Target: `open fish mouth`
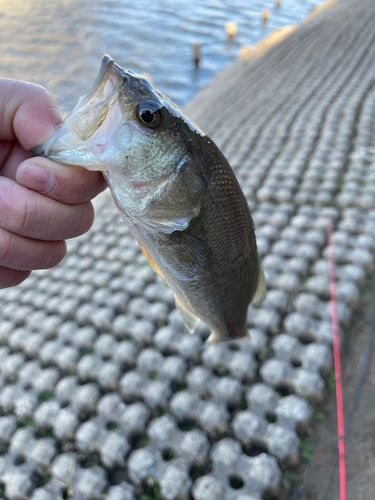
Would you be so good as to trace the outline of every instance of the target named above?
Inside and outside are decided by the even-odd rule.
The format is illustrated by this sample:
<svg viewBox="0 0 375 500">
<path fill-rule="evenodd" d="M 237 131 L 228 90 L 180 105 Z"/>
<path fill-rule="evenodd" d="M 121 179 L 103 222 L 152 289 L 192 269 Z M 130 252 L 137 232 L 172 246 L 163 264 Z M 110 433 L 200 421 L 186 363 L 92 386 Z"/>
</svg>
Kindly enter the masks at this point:
<svg viewBox="0 0 375 500">
<path fill-rule="evenodd" d="M 106 55 L 104 55 L 100 69 L 94 84 L 85 96 L 81 98 L 76 106 L 66 118 L 64 122 L 50 138 L 43 144 L 34 148 L 31 153 L 36 156 L 44 156 L 56 161 L 70 165 L 80 165 L 92 170 L 106 170 L 106 164 L 103 160 L 103 153 L 116 135 L 120 127 L 127 123 L 127 114 L 124 107 L 119 104 L 122 81 L 125 76 L 126 71 L 116 65 L 113 59 Z"/>
<path fill-rule="evenodd" d="M 203 137 L 204 133 L 193 123 L 165 96 L 151 83 L 144 77 L 118 66 L 110 56 L 104 54 L 99 72 L 94 83 L 85 96 L 81 97 L 77 105 L 68 115 L 61 126 L 57 129 L 56 133 L 43 144 L 34 148 L 31 152 L 34 156 L 44 156 L 60 163 L 83 166 L 90 170 L 99 170 L 106 172 L 109 167 L 108 161 L 120 155 L 119 140 L 121 136 L 121 149 L 124 153 L 132 141 L 134 134 L 152 135 L 161 131 L 155 127 L 145 127 L 140 124 L 137 115 L 137 110 L 145 101 L 153 106 L 153 110 L 146 110 L 146 113 L 163 108 L 173 121 L 177 119 L 181 120 L 187 124 L 191 130 Z"/>
</svg>

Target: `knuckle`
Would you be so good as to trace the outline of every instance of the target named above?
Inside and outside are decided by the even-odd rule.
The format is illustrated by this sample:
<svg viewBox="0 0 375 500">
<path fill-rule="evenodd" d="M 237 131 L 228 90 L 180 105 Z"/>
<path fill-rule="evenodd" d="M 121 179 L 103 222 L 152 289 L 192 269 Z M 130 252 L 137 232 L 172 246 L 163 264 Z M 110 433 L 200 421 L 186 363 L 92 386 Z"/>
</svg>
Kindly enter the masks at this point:
<svg viewBox="0 0 375 500">
<path fill-rule="evenodd" d="M 32 228 L 38 227 L 44 222 L 40 219 L 38 206 L 36 202 L 37 198 L 30 192 L 10 180 L 3 178 L 0 187 L 0 227 L 17 234 L 23 234 Z"/>
<path fill-rule="evenodd" d="M 66 237 L 70 238 L 82 235 L 90 229 L 93 223 L 94 219 L 94 211 L 93 206 L 91 202 L 87 202 L 71 207 L 69 222 L 67 225 L 68 228 Z"/>
<path fill-rule="evenodd" d="M 30 228 L 34 227 L 36 221 L 38 221 L 38 227 L 42 222 L 38 216 L 38 208 L 36 204 L 29 200 L 25 197 L 22 204 L 20 203 L 17 211 L 15 211 L 13 222 L 13 229 L 15 233 L 22 234 L 27 233 Z"/>
<path fill-rule="evenodd" d="M 7 266 L 12 262 L 13 258 L 13 250 L 14 246 L 13 242 L 14 238 L 12 234 L 4 230 L 0 230 L 0 264 Z"/>
<path fill-rule="evenodd" d="M 106 181 L 100 172 L 90 172 L 83 167 L 69 167 L 59 166 L 61 170 L 55 177 L 55 185 L 53 189 L 53 197 L 57 200 L 70 205 L 75 205 L 84 203 L 96 196 L 107 187 Z"/>
</svg>

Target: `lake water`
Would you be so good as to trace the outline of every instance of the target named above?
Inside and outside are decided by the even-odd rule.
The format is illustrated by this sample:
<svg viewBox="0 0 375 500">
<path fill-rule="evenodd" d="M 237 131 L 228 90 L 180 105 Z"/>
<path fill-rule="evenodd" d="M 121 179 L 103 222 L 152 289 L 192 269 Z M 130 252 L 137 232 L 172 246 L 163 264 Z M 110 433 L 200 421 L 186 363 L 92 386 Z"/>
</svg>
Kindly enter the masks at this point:
<svg viewBox="0 0 375 500">
<path fill-rule="evenodd" d="M 103 53 L 109 53 L 119 65 L 140 73 L 146 72 L 151 75 L 154 84 L 180 106 L 186 104 L 201 87 L 205 85 L 237 56 L 241 45 L 253 45 L 275 28 L 300 22 L 320 0 L 281 0 L 281 5 L 278 9 L 274 0 L 151 0 L 0 0 L 0 77 L 16 78 L 40 83 L 49 89 L 64 114 L 76 104 L 79 96 L 87 92 L 96 77 Z M 233 42 L 228 42 L 224 26 L 227 21 L 235 21 L 239 30 Z M 192 58 L 192 43 L 201 43 L 201 64 L 196 70 Z M 269 22 L 263 29 L 261 11 L 266 8 L 270 10 Z"/>
</svg>

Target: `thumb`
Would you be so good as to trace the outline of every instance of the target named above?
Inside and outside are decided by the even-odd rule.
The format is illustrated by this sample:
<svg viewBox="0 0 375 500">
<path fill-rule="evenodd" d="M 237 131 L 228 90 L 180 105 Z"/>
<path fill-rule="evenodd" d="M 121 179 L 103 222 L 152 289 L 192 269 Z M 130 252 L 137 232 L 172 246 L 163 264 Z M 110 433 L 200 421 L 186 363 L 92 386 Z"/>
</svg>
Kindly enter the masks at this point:
<svg viewBox="0 0 375 500">
<path fill-rule="evenodd" d="M 17 138 L 23 148 L 29 150 L 43 142 L 54 133 L 58 125 L 62 122 L 62 118 L 52 97 L 44 87 L 31 83 L 22 81 L 7 79 L 0 79 L 0 140 L 12 140 Z"/>
</svg>

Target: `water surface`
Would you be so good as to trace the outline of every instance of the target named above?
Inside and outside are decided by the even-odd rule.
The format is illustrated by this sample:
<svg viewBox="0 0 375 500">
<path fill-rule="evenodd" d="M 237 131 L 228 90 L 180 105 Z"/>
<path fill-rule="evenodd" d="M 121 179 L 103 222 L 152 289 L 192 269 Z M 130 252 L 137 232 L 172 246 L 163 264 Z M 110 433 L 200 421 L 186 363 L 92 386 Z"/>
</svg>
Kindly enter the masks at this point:
<svg viewBox="0 0 375 500">
<path fill-rule="evenodd" d="M 130 0 L 4 0 L 0 0 L 0 77 L 15 78 L 32 81 L 44 85 L 52 93 L 63 113 L 68 112 L 92 84 L 99 69 L 102 55 L 107 52 L 122 66 L 137 72 L 150 74 L 155 85 L 179 105 L 185 105 L 200 88 L 208 83 L 213 76 L 235 59 L 241 45 L 253 45 L 277 27 L 300 22 L 320 0 L 282 0 L 281 8 L 275 9 L 275 0 Z M 233 43 L 228 42 L 224 26 L 227 21 L 237 21 L 238 33 Z M 201 43 L 201 66 L 195 70 L 192 58 L 192 43 Z M 266 28 L 262 28 L 261 10 L 265 8 L 270 9 L 270 18 Z"/>
</svg>

